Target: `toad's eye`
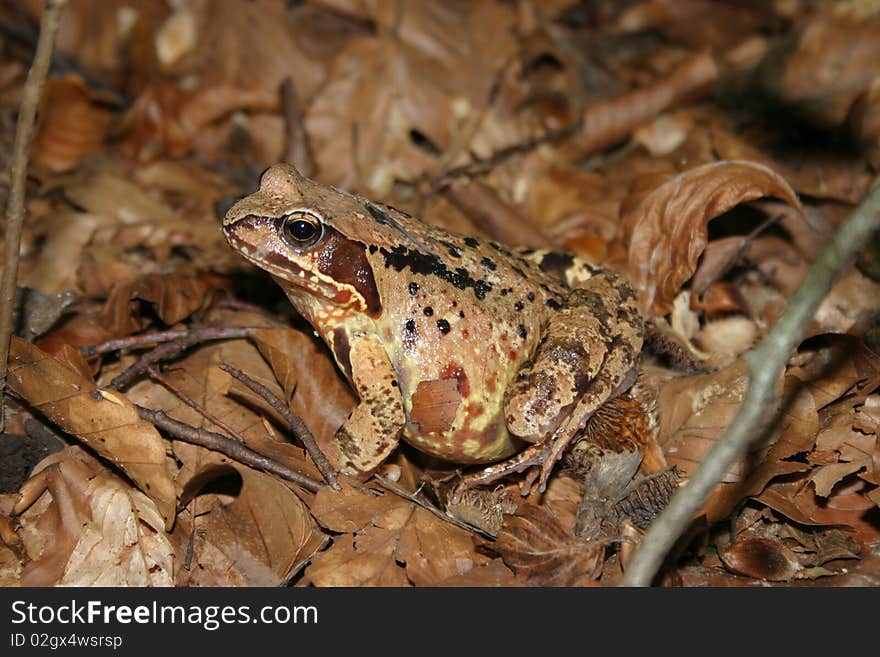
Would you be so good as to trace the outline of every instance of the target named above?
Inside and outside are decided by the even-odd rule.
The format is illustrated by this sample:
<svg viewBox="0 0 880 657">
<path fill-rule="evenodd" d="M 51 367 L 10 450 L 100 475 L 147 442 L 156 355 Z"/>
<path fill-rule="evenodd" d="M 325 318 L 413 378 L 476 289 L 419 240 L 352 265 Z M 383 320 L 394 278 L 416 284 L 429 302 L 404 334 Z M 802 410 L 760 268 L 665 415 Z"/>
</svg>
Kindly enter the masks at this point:
<svg viewBox="0 0 880 657">
<path fill-rule="evenodd" d="M 291 247 L 300 248 L 312 246 L 320 240 L 323 234 L 323 225 L 315 215 L 302 211 L 297 211 L 285 216 L 279 228 L 282 239 Z"/>
</svg>

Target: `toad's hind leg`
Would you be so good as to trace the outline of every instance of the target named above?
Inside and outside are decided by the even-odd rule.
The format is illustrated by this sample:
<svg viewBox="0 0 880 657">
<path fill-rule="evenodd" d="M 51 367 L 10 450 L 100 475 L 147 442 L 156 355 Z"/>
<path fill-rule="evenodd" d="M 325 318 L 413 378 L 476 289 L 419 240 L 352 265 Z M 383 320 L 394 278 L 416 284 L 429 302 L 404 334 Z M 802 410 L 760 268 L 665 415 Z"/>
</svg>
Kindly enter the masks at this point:
<svg viewBox="0 0 880 657">
<path fill-rule="evenodd" d="M 540 470 L 532 473 L 524 482 L 523 493 L 527 493 L 536 477 L 543 491 L 554 465 L 600 405 L 625 391 L 635 380 L 637 363 L 643 340 L 643 326 L 634 291 L 625 279 L 611 271 L 602 271 L 585 281 L 568 295 L 563 306 L 546 328 L 543 339 L 531 363 L 520 372 L 508 395 L 505 406 L 508 427 L 511 433 L 534 444 L 512 460 L 508 467 L 504 461 L 467 478 L 463 483 L 465 487 L 498 479 L 502 474 L 540 464 Z"/>
</svg>

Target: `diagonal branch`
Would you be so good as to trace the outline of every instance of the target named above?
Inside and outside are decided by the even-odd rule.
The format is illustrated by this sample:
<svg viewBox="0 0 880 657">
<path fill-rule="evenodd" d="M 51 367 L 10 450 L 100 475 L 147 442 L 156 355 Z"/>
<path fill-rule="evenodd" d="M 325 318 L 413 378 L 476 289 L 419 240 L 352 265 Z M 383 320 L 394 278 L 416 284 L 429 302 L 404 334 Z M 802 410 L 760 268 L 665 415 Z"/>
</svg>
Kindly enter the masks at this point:
<svg viewBox="0 0 880 657">
<path fill-rule="evenodd" d="M 60 14 L 67 0 L 47 0 L 42 19 L 35 55 L 24 86 L 15 134 L 10 169 L 11 184 L 6 211 L 6 220 L 4 265 L 0 290 L 0 432 L 5 426 L 5 409 L 3 392 L 6 386 L 8 356 L 12 331 L 12 317 L 18 270 L 19 253 L 24 217 L 24 201 L 27 169 L 36 114 L 43 91 L 51 61 L 55 37 L 60 19 Z"/>
<path fill-rule="evenodd" d="M 777 400 L 775 385 L 791 354 L 812 319 L 817 307 L 829 290 L 835 276 L 867 242 L 872 233 L 880 228 L 880 187 L 875 187 L 852 214 L 820 254 L 790 302 L 786 311 L 759 347 L 746 356 L 750 380 L 743 403 L 721 438 L 712 448 L 681 490 L 674 495 L 669 505 L 650 527 L 628 567 L 622 582 L 623 586 L 649 586 L 666 555 L 731 463 L 743 453 L 752 441 L 761 437 L 772 419 Z"/>
</svg>

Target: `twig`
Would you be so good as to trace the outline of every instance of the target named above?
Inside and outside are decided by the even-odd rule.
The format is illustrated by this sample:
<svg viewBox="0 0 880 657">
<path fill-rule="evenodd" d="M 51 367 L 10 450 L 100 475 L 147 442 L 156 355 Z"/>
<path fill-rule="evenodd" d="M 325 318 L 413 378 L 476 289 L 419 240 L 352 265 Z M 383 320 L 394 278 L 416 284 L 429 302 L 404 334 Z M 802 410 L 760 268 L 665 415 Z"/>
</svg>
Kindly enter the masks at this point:
<svg viewBox="0 0 880 657">
<path fill-rule="evenodd" d="M 198 340 L 205 340 L 247 337 L 248 333 L 241 335 L 240 331 L 255 331 L 267 327 L 232 327 L 228 328 L 212 327 L 205 327 L 196 329 L 173 330 L 144 333 L 110 340 L 94 345 L 88 345 L 80 348 L 80 352 L 85 357 L 148 345 L 160 344 L 191 336 L 196 336 Z"/>
<path fill-rule="evenodd" d="M 731 463 L 743 453 L 751 442 L 761 438 L 773 417 L 777 399 L 775 386 L 794 348 L 811 321 L 817 307 L 830 288 L 834 277 L 867 242 L 872 233 L 880 227 L 880 186 L 872 190 L 819 255 L 782 316 L 760 346 L 746 356 L 750 381 L 742 404 L 725 431 L 681 490 L 674 495 L 669 505 L 650 527 L 628 567 L 621 583 L 625 586 L 649 586 L 666 555 Z"/>
<path fill-rule="evenodd" d="M 303 122 L 302 108 L 296 86 L 292 78 L 288 76 L 283 81 L 281 87 L 281 106 L 286 125 L 286 140 L 284 161 L 294 165 L 304 176 L 311 177 L 314 173 L 316 168 Z"/>
<path fill-rule="evenodd" d="M 427 180 L 427 186 L 426 195 L 442 191 L 456 180 L 460 178 L 474 178 L 489 172 L 515 155 L 527 153 L 544 144 L 562 141 L 576 132 L 581 127 L 579 122 L 560 130 L 551 130 L 540 136 L 532 138 L 503 147 L 488 156 L 456 167 Z"/>
<path fill-rule="evenodd" d="M 5 388 L 8 368 L 7 362 L 12 332 L 12 318 L 17 278 L 20 246 L 24 216 L 24 202 L 26 179 L 35 117 L 48 73 L 61 12 L 67 0 L 47 0 L 41 22 L 39 35 L 33 62 L 24 85 L 14 139 L 13 152 L 10 165 L 10 189 L 6 211 L 5 249 L 4 266 L 0 288 L 0 432 L 5 428 L 5 408 L 3 392 Z"/>
<path fill-rule="evenodd" d="M 395 494 L 430 512 L 441 519 L 457 526 L 467 531 L 474 532 L 490 540 L 494 541 L 496 537 L 490 533 L 478 527 L 466 523 L 419 498 L 414 494 L 408 492 L 400 488 L 380 475 L 374 474 L 373 479 L 379 483 L 382 487 Z"/>
<path fill-rule="evenodd" d="M 190 331 L 183 337 L 161 344 L 145 354 L 137 361 L 118 375 L 109 383 L 108 387 L 117 390 L 121 389 L 149 368 L 153 364 L 176 357 L 181 352 L 201 342 L 216 339 L 243 338 L 260 329 L 252 328 L 231 327 L 223 329 L 219 328 L 207 328 Z"/>
<path fill-rule="evenodd" d="M 300 417 L 290 411 L 289 407 L 269 389 L 236 368 L 222 363 L 219 367 L 228 373 L 264 399 L 280 414 L 284 417 L 293 433 L 302 443 L 327 483 L 335 490 L 340 489 L 337 479 L 337 473 L 318 445 L 316 439 Z"/>
<path fill-rule="evenodd" d="M 140 417 L 146 421 L 167 432 L 177 439 L 223 453 L 236 461 L 278 476 L 313 492 L 320 490 L 325 485 L 311 477 L 291 469 L 284 465 L 251 449 L 244 445 L 223 435 L 182 423 L 167 416 L 163 411 L 153 410 L 136 405 Z"/>
<path fill-rule="evenodd" d="M 222 429 L 242 444 L 246 442 L 245 438 L 231 427 L 218 418 L 214 416 L 161 373 L 154 366 L 150 366 L 147 371 L 150 376 L 164 386 L 185 404 L 194 410 L 209 422 Z"/>
</svg>

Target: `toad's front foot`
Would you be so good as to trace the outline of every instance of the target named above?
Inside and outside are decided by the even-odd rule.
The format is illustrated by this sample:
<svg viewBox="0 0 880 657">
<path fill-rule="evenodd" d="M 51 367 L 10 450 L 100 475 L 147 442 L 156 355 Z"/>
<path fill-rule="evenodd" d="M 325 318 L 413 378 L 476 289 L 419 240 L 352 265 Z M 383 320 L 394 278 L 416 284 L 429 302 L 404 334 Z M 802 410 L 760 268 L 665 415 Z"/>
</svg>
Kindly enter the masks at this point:
<svg viewBox="0 0 880 657">
<path fill-rule="evenodd" d="M 554 456 L 553 443 L 543 444 L 530 445 L 513 457 L 486 467 L 476 472 L 463 476 L 459 483 L 454 487 L 449 499 L 454 503 L 460 502 L 462 494 L 467 490 L 492 483 L 506 476 L 530 470 L 520 485 L 521 496 L 527 496 L 537 479 L 539 483 L 539 489 L 542 493 L 546 488 L 547 481 L 559 456 Z"/>
</svg>

